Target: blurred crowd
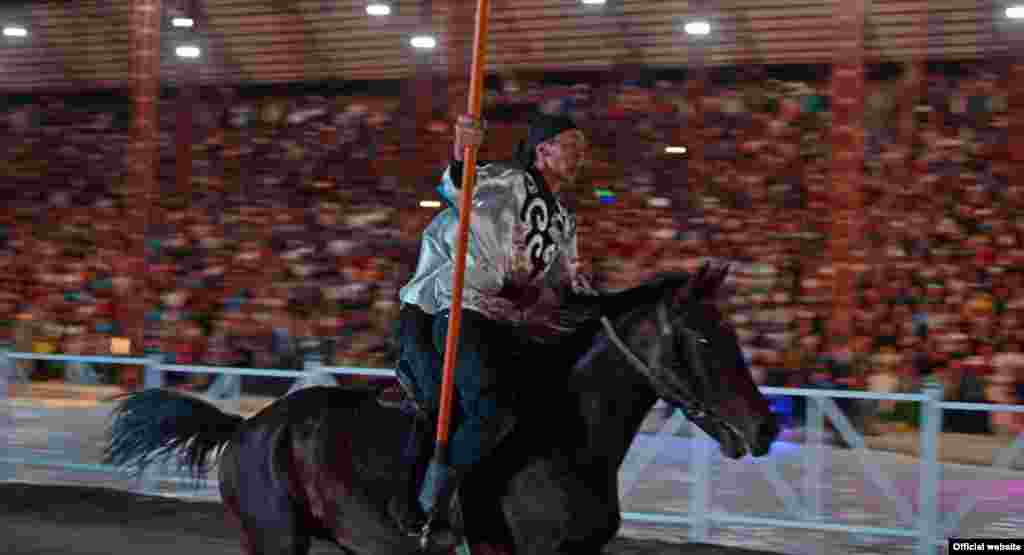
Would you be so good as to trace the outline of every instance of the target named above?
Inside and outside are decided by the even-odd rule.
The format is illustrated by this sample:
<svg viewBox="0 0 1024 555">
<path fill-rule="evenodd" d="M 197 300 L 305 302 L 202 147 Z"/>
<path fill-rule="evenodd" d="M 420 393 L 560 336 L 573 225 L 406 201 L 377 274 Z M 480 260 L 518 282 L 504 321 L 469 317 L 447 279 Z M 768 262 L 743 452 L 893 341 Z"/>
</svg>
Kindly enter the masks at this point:
<svg viewBox="0 0 1024 555">
<path fill-rule="evenodd" d="M 727 304 L 758 382 L 770 385 L 915 392 L 926 378 L 942 382 L 947 399 L 1012 403 L 1024 397 L 1024 245 L 1024 189 L 1011 181 L 1005 76 L 969 69 L 929 73 L 913 113 L 912 137 L 899 133 L 904 86 L 899 78 L 867 82 L 865 102 L 865 176 L 858 197 L 862 208 L 852 251 L 857 277 L 850 335 L 828 334 L 836 270 L 828 249 L 834 194 L 830 172 L 830 106 L 827 81 L 713 79 L 699 96 L 682 81 L 615 82 L 556 85 L 506 80 L 486 94 L 492 152 L 506 151 L 518 139 L 514 113 L 524 105 L 570 114 L 586 130 L 593 147 L 585 179 L 567 195 L 578 205 L 582 253 L 599 288 L 628 288 L 662 271 L 692 269 L 706 256 L 735 262 Z M 397 291 L 415 265 L 420 230 L 438 209 L 421 207 L 446 164 L 453 115 L 442 110 L 411 140 L 401 131 L 410 115 L 395 99 L 303 96 L 244 97 L 224 90 L 193 104 L 192 181 L 184 189 L 175 177 L 175 101 L 161 102 L 159 193 L 148 218 L 144 273 L 140 276 L 129 253 L 139 204 L 131 195 L 124 159 L 130 143 L 130 106 L 107 106 L 55 99 L 10 106 L 4 121 L 4 206 L 0 211 L 0 315 L 7 340 L 17 350 L 108 355 L 112 339 L 129 333 L 128 292 L 142 288 L 146 311 L 146 351 L 179 363 L 295 368 L 312 352 L 333 365 L 390 367 Z M 864 403 L 848 407 L 861 423 L 907 419 L 900 404 Z M 1007 414 L 981 422 L 952 423 L 966 431 L 1023 431 L 1024 423 Z M 431 166 L 419 174 L 406 172 L 410 159 Z M 689 146 L 688 155 L 666 154 L 666 146 Z"/>
</svg>

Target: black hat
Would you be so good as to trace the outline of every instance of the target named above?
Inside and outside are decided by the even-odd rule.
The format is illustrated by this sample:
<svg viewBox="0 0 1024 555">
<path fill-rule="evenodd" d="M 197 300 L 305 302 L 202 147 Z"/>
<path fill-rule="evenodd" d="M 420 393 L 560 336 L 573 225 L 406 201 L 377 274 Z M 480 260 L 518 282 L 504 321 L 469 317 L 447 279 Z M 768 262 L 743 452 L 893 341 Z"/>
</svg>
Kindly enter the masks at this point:
<svg viewBox="0 0 1024 555">
<path fill-rule="evenodd" d="M 527 139 L 519 143 L 517 157 L 527 168 L 533 165 L 536 146 L 555 137 L 565 131 L 579 128 L 569 116 L 539 113 L 531 117 Z"/>
</svg>

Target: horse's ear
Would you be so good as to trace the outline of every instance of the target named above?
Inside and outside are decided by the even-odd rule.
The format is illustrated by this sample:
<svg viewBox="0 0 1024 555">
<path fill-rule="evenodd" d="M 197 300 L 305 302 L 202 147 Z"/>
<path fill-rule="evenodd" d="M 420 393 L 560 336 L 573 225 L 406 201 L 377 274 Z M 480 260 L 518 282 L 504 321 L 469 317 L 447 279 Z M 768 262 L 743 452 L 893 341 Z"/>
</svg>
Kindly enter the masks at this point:
<svg viewBox="0 0 1024 555">
<path fill-rule="evenodd" d="M 691 275 L 682 289 L 678 291 L 675 297 L 678 303 L 684 304 L 695 298 L 699 292 L 702 283 L 709 270 L 709 262 L 704 262 L 693 275 Z"/>
<path fill-rule="evenodd" d="M 711 262 L 704 262 L 690 279 L 677 297 L 680 302 L 697 302 L 713 298 L 717 291 L 726 279 L 730 268 L 728 264 L 715 264 Z"/>
<path fill-rule="evenodd" d="M 722 263 L 718 268 L 714 280 L 714 284 L 711 293 L 713 294 L 718 292 L 724 284 L 728 277 L 728 275 L 731 269 L 731 265 L 727 263 Z"/>
<path fill-rule="evenodd" d="M 677 304 L 685 304 L 700 298 L 712 272 L 712 267 L 710 262 L 704 262 L 694 274 L 690 275 L 686 282 L 686 284 L 673 295 Z"/>
</svg>

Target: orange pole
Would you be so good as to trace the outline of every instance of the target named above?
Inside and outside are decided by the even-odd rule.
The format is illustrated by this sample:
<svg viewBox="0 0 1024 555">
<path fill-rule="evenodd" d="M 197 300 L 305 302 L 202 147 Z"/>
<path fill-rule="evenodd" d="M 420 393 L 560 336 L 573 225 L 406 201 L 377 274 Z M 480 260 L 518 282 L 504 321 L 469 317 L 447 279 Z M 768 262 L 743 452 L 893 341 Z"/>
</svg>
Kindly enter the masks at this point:
<svg viewBox="0 0 1024 555">
<path fill-rule="evenodd" d="M 446 341 L 436 443 L 436 457 L 447 460 L 447 447 L 449 439 L 454 388 L 454 372 L 461 321 L 465 266 L 471 215 L 472 193 L 475 186 L 477 151 L 475 147 L 468 145 L 464 147 L 462 179 L 453 286 L 453 295 Z M 477 5 L 468 110 L 471 116 L 479 118 L 481 114 L 481 104 L 485 61 L 489 0 L 478 0 Z"/>
</svg>

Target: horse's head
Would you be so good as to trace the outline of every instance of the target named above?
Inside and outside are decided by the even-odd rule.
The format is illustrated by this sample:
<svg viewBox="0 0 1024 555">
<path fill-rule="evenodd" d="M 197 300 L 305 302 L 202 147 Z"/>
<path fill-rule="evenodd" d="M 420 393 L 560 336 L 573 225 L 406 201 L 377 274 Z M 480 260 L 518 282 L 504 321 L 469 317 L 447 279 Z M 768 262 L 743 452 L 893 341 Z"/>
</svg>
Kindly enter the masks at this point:
<svg viewBox="0 0 1024 555">
<path fill-rule="evenodd" d="M 749 452 L 755 456 L 765 455 L 779 432 L 776 418 L 751 377 L 734 329 L 718 310 L 714 301 L 729 269 L 705 264 L 681 286 L 667 289 L 652 313 L 633 327 L 629 338 L 632 349 L 609 333 L 637 369 L 644 374 L 659 397 L 684 411 L 688 418 L 720 443 L 723 453 L 732 458 L 739 458 Z"/>
</svg>

